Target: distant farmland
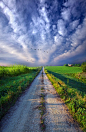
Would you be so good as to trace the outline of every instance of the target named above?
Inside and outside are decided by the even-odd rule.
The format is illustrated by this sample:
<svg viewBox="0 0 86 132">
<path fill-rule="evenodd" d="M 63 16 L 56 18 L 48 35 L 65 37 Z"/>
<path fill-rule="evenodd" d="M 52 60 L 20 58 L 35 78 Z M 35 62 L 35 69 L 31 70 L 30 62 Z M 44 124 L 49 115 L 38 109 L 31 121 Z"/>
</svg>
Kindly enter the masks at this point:
<svg viewBox="0 0 86 132">
<path fill-rule="evenodd" d="M 62 73 L 60 74 L 65 73 L 77 73 L 82 72 L 82 71 L 81 67 L 75 67 L 61 66 L 48 66 L 44 68 L 53 72 Z"/>
</svg>

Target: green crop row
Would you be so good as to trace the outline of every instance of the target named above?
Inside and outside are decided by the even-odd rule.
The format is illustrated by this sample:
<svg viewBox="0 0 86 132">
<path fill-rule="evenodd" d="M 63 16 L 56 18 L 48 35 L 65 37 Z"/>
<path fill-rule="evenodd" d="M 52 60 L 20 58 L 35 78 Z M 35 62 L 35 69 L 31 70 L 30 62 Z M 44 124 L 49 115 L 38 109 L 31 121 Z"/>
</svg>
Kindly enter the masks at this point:
<svg viewBox="0 0 86 132">
<path fill-rule="evenodd" d="M 3 116 L 8 110 L 15 102 L 17 99 L 21 94 L 27 87 L 27 86 L 31 84 L 31 83 L 38 74 L 40 72 L 41 68 L 37 68 L 37 70 L 35 67 L 35 70 L 31 70 L 31 72 L 29 69 L 29 73 L 23 74 L 19 73 L 21 74 L 17 76 L 3 76 L 0 80 L 0 120 Z"/>
<path fill-rule="evenodd" d="M 80 126 L 83 130 L 85 132 L 86 132 L 86 84 L 79 82 L 79 80 L 69 76 L 63 74 L 57 73 L 55 73 L 51 71 L 50 72 L 48 68 L 48 71 L 46 67 L 45 73 L 47 74 L 47 75 L 49 79 L 53 85 L 57 92 L 63 100 L 64 100 L 68 107 L 70 111 L 70 112 L 74 118 L 75 119 L 76 119 Z"/>
</svg>

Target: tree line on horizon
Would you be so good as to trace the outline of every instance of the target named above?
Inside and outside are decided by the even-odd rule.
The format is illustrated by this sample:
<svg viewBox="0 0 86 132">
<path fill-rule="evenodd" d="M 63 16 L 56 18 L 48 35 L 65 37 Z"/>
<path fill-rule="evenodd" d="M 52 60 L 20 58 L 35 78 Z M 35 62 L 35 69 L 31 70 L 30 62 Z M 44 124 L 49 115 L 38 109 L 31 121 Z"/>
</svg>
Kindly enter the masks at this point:
<svg viewBox="0 0 86 132">
<path fill-rule="evenodd" d="M 83 72 L 86 72 L 86 62 L 81 63 L 83 64 L 64 64 L 64 66 L 72 66 L 77 67 L 81 67 Z"/>
</svg>

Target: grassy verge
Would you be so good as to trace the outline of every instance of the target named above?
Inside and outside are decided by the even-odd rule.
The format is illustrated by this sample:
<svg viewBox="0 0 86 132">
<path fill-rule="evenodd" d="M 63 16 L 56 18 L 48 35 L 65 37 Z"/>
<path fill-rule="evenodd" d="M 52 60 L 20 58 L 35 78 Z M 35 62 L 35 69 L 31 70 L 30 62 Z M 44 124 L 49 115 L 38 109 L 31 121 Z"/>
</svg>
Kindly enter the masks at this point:
<svg viewBox="0 0 86 132">
<path fill-rule="evenodd" d="M 41 68 L 37 68 L 34 70 L 29 70 L 29 72 L 27 71 L 26 75 L 24 72 L 22 75 L 20 71 L 20 75 L 16 76 L 15 75 L 14 73 L 12 77 L 10 76 L 2 76 L 0 79 L 0 119 L 4 116 L 9 109 L 15 102 L 17 99 L 21 94 L 27 87 L 28 86 L 29 86 L 34 79 L 38 74 L 40 72 Z"/>
<path fill-rule="evenodd" d="M 53 72 L 48 69 L 49 70 L 45 70 L 45 72 L 47 75 L 49 79 L 53 85 L 57 92 L 60 96 L 65 102 L 67 105 L 69 109 L 71 114 L 72 114 L 73 118 L 77 120 L 77 121 L 80 125 L 80 127 L 84 130 L 82 131 L 86 132 L 86 84 L 83 83 L 79 81 L 79 80 L 67 75 L 55 72 Z"/>
</svg>

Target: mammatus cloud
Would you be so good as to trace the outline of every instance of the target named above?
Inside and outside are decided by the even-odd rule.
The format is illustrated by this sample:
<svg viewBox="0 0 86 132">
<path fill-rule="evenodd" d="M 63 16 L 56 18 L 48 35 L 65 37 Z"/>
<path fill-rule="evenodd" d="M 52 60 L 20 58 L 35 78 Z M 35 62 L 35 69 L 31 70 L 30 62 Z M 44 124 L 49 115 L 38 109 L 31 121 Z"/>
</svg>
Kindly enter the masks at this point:
<svg viewBox="0 0 86 132">
<path fill-rule="evenodd" d="M 0 3 L 0 64 L 2 65 L 18 63 L 19 64 L 25 64 L 30 66 L 45 65 L 58 65 L 66 63 L 69 63 L 69 58 L 71 61 L 70 63 L 75 63 L 75 59 L 77 63 L 81 62 L 81 60 L 86 60 L 86 9 L 86 2 L 83 0 L 72 0 L 66 1 L 52 0 L 54 1 L 46 0 L 29 0 L 25 1 L 21 0 L 15 1 L 17 0 L 1 0 Z M 81 58 L 80 61 L 79 62 L 79 58 Z M 61 61 L 62 59 L 63 63 Z"/>
</svg>

